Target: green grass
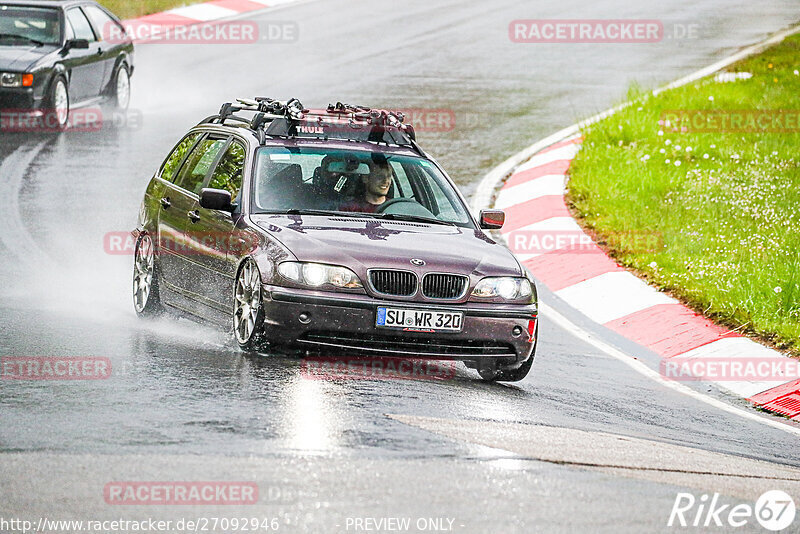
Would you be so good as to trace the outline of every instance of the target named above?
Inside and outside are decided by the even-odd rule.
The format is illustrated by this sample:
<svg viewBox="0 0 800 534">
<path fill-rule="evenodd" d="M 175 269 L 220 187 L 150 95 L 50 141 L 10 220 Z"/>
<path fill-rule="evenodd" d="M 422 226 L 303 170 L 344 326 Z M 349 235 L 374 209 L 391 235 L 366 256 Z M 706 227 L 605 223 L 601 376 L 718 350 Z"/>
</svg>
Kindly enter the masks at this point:
<svg viewBox="0 0 800 534">
<path fill-rule="evenodd" d="M 115 15 L 124 20 L 188 5 L 202 2 L 206 0 L 99 0 L 100 4 L 112 11 Z"/>
<path fill-rule="evenodd" d="M 683 133 L 658 122 L 666 110 L 794 110 L 800 113 L 800 36 L 794 36 L 762 53 L 729 67 L 727 72 L 750 72 L 753 78 L 724 83 L 716 82 L 711 78 L 655 96 L 633 87 L 627 96 L 636 103 L 585 131 L 585 142 L 572 167 L 568 198 L 574 212 L 601 238 L 607 238 L 610 253 L 618 261 L 720 323 L 754 334 L 796 353 L 800 352 L 800 133 Z M 639 236 L 653 232 L 662 240 L 658 248 L 647 251 L 625 236 Z"/>
</svg>

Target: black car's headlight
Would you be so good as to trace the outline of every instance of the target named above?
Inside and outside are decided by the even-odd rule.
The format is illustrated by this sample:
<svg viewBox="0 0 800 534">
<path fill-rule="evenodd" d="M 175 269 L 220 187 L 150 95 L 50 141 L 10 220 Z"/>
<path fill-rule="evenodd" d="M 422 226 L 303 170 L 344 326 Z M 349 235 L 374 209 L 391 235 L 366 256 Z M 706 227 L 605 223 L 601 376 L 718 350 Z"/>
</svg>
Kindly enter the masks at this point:
<svg viewBox="0 0 800 534">
<path fill-rule="evenodd" d="M 530 282 L 527 278 L 515 277 L 489 277 L 481 280 L 475 287 L 472 292 L 472 297 L 491 299 L 492 298 L 500 298 L 504 300 L 513 301 L 530 298 L 532 294 L 532 287 Z"/>
<path fill-rule="evenodd" d="M 316 288 L 320 288 L 327 285 L 337 288 L 350 289 L 362 288 L 363 286 L 359 278 L 354 272 L 347 268 L 339 266 L 316 263 L 296 262 L 283 262 L 278 267 L 278 272 L 285 278 L 299 284 Z"/>
<path fill-rule="evenodd" d="M 11 87 L 15 88 L 24 87 L 29 87 L 33 85 L 33 74 L 10 73 L 4 72 L 0 74 L 0 87 Z"/>
</svg>

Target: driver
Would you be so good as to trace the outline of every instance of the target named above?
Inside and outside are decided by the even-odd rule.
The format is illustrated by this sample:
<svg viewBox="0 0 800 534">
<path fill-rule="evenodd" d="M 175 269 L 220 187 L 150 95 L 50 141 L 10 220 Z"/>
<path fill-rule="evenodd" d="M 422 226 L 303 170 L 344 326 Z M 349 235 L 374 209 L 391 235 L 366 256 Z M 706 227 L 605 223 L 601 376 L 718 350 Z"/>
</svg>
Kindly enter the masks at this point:
<svg viewBox="0 0 800 534">
<path fill-rule="evenodd" d="M 372 164 L 372 168 L 370 174 L 362 176 L 365 189 L 363 196 L 355 199 L 347 203 L 340 207 L 340 211 L 371 213 L 375 213 L 378 209 L 387 199 L 387 195 L 391 187 L 393 174 L 389 163 L 385 161 L 380 161 Z"/>
</svg>

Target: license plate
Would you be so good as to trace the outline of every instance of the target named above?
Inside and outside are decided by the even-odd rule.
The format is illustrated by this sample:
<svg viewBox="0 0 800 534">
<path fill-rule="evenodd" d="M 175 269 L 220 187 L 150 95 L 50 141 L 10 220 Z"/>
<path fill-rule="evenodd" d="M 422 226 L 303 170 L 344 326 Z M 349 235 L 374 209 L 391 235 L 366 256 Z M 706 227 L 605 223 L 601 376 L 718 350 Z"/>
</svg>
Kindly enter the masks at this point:
<svg viewBox="0 0 800 534">
<path fill-rule="evenodd" d="M 463 325 L 464 312 L 437 311 L 387 307 L 379 307 L 377 313 L 376 326 L 385 328 L 406 329 L 428 331 L 438 331 L 461 332 Z"/>
</svg>

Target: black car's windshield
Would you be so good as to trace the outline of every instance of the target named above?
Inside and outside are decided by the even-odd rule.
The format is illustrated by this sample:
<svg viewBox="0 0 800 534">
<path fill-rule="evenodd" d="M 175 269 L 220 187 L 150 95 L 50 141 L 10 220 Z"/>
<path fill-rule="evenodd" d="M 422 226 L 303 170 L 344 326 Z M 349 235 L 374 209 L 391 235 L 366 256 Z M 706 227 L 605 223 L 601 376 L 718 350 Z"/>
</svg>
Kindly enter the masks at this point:
<svg viewBox="0 0 800 534">
<path fill-rule="evenodd" d="M 45 44 L 50 45 L 57 45 L 61 43 L 61 28 L 58 9 L 7 5 L 0 4 L 0 46 L 28 46 L 32 44 L 39 45 Z"/>
<path fill-rule="evenodd" d="M 472 227 L 473 223 L 465 206 L 436 165 L 425 159 L 379 152 L 342 150 L 311 147 L 300 148 L 268 147 L 259 150 L 256 162 L 256 172 L 253 190 L 253 212 L 266 213 L 363 215 L 378 218 L 436 223 Z"/>
</svg>

